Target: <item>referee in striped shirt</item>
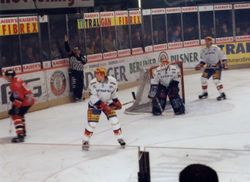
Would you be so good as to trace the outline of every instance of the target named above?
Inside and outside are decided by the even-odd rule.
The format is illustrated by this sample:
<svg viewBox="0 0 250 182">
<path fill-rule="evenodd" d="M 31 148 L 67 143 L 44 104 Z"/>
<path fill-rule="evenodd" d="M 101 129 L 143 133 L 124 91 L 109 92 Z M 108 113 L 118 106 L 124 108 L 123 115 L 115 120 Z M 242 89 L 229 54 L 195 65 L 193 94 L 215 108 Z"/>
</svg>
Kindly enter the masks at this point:
<svg viewBox="0 0 250 182">
<path fill-rule="evenodd" d="M 81 55 L 81 51 L 79 47 L 74 47 L 74 51 L 71 50 L 68 41 L 68 37 L 69 36 L 65 35 L 65 49 L 69 57 L 70 68 L 69 72 L 71 80 L 71 84 L 73 91 L 73 98 L 75 102 L 80 101 L 81 101 L 82 97 L 83 87 L 84 80 L 83 65 L 87 63 L 87 61 L 83 55 Z"/>
</svg>

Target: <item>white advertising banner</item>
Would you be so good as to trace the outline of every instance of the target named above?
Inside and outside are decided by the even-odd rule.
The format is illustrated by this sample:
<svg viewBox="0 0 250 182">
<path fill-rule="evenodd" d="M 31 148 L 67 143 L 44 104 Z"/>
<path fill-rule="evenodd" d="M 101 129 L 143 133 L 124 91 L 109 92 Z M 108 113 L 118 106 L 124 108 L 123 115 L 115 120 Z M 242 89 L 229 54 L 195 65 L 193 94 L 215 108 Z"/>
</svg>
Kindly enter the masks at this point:
<svg viewBox="0 0 250 182">
<path fill-rule="evenodd" d="M 46 71 L 47 86 L 48 94 L 48 100 L 53 100 L 64 97 L 69 96 L 70 92 L 69 79 L 68 69 L 69 68 L 65 67 L 64 68 L 50 69 Z"/>
<path fill-rule="evenodd" d="M 60 68 L 50 69 L 45 71 L 41 71 L 29 73 L 26 73 L 18 75 L 16 75 L 24 80 L 25 80 L 28 86 L 32 91 L 35 98 L 35 102 L 36 104 L 41 103 L 60 98 L 68 96 L 70 94 L 69 89 L 70 91 L 69 83 L 68 68 L 66 67 L 64 68 Z M 0 108 L 0 112 L 3 112 L 11 108 L 11 104 L 9 100 L 10 92 L 9 87 L 10 83 L 9 83 L 2 77 L 0 77 L 1 92 L 0 93 L 1 103 Z"/>
<path fill-rule="evenodd" d="M 144 67 L 147 68 L 158 64 L 160 59 L 168 58 L 170 62 L 181 61 L 183 62 L 184 68 L 194 68 L 199 61 L 201 46 L 184 48 L 177 49 L 150 53 L 120 58 L 115 59 L 107 61 L 100 61 L 93 63 L 89 63 L 85 65 L 84 82 L 84 90 L 87 90 L 88 86 L 90 82 L 94 77 L 94 70 L 98 67 L 106 67 L 108 75 L 115 77 L 120 84 L 128 83 L 136 81 L 139 77 L 140 68 Z"/>
<path fill-rule="evenodd" d="M 38 103 L 46 102 L 47 100 L 47 94 L 46 81 L 45 76 L 43 71 L 38 71 L 38 72 L 16 75 L 19 77 L 26 81 L 26 82 L 28 86 L 32 91 L 34 95 L 36 100 L 35 102 Z M 6 111 L 8 107 L 9 110 L 11 106 L 9 99 L 10 93 L 9 87 L 10 83 L 8 83 L 2 76 L 0 79 L 1 90 L 0 95 L 1 101 L 0 112 Z"/>
<path fill-rule="evenodd" d="M 94 70 L 98 67 L 105 67 L 107 70 L 107 74 L 115 77 L 120 85 L 137 81 L 139 78 L 140 68 L 148 68 L 154 65 L 157 65 L 161 59 L 168 59 L 170 62 L 181 61 L 183 62 L 184 68 L 193 68 L 199 62 L 199 58 L 201 47 L 199 46 L 195 46 L 193 47 L 174 49 L 169 50 L 142 54 L 133 56 L 122 57 L 110 60 L 105 60 L 87 63 L 84 67 L 84 90 L 86 91 L 88 87 L 90 82 L 94 77 Z M 70 95 L 70 85 L 68 71 L 68 67 L 64 66 L 63 68 L 62 66 L 57 68 L 56 67 L 48 69 L 43 70 L 24 73 L 17 75 L 27 82 L 29 87 L 33 92 L 36 99 L 36 103 L 41 103 L 54 100 L 60 98 L 66 97 Z M 1 103 L 0 108 L 0 112 L 6 111 L 8 107 L 10 107 L 9 97 L 10 93 L 9 88 L 9 83 L 6 82 L 3 77 L 0 77 L 1 92 L 0 93 Z"/>
</svg>

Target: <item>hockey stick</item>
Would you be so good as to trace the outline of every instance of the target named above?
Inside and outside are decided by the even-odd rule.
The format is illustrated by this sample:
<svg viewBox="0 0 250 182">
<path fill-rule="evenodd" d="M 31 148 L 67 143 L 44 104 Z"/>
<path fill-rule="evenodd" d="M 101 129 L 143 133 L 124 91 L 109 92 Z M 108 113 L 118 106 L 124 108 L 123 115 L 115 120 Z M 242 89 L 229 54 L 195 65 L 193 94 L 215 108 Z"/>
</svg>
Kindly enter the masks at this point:
<svg viewBox="0 0 250 182">
<path fill-rule="evenodd" d="M 167 116 L 174 116 L 174 114 L 173 113 L 169 113 L 165 112 L 164 111 L 159 101 L 158 97 L 155 98 L 158 105 L 161 111 L 162 115 Z"/>
<path fill-rule="evenodd" d="M 129 101 L 122 104 L 123 106 L 131 103 L 134 103 L 136 99 L 135 92 L 131 92 L 133 99 L 132 101 Z"/>
<path fill-rule="evenodd" d="M 12 118 L 10 120 L 9 129 L 9 133 L 10 137 L 12 133 L 12 129 L 13 125 L 12 127 L 13 123 Z M 9 111 L 10 107 L 9 109 L 10 103 L 11 102 L 7 102 L 7 112 L 9 112 Z"/>
<path fill-rule="evenodd" d="M 162 114 L 164 111 L 159 101 L 158 97 L 155 98 L 155 99 L 161 111 Z"/>
</svg>

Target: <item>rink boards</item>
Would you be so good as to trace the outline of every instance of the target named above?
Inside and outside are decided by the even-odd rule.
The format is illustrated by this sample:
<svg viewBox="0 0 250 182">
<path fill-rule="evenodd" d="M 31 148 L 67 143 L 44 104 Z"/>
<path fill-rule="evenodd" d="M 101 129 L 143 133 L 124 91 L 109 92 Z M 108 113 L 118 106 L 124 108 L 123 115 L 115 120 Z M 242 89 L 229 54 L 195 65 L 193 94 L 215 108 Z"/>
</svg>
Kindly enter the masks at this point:
<svg viewBox="0 0 250 182">
<path fill-rule="evenodd" d="M 159 60 L 167 57 L 171 62 L 182 61 L 185 69 L 193 69 L 195 65 L 199 62 L 200 52 L 203 46 L 190 46 L 190 47 L 166 49 L 160 50 L 156 52 L 150 51 L 150 48 L 145 49 L 145 53 L 140 54 L 114 58 L 112 59 L 107 59 L 97 60 L 89 58 L 84 70 L 84 90 L 86 94 L 89 83 L 94 77 L 93 71 L 98 67 L 103 67 L 107 68 L 108 75 L 111 75 L 117 79 L 120 87 L 128 86 L 137 82 L 139 77 L 140 68 L 144 67 L 147 68 L 158 64 Z M 69 96 L 71 95 L 70 82 L 68 71 L 68 59 L 56 60 L 41 63 L 36 63 L 25 65 L 12 67 L 18 72 L 18 77 L 22 78 L 27 82 L 29 87 L 33 92 L 36 99 L 36 105 L 33 109 L 39 109 L 48 107 L 52 105 L 61 104 L 70 102 Z M 247 37 L 247 41 L 241 42 L 222 43 L 218 44 L 227 56 L 230 66 L 245 64 L 250 64 L 250 43 Z M 0 95 L 1 100 L 0 111 L 0 118 L 7 117 L 7 111 L 11 106 L 9 99 L 10 92 L 9 89 L 9 84 L 1 76 L 0 79 L 1 90 Z M 4 71 L 9 68 L 3 68 Z"/>
</svg>

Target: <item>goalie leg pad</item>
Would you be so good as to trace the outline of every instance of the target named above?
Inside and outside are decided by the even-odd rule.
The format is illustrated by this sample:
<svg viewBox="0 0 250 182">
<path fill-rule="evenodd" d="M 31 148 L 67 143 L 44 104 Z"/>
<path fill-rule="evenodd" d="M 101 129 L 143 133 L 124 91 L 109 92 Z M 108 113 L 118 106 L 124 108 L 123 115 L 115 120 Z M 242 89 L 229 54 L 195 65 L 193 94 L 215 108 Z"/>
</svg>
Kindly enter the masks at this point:
<svg viewBox="0 0 250 182">
<path fill-rule="evenodd" d="M 168 93 L 169 98 L 174 97 L 179 97 L 179 91 L 178 84 L 171 84 L 170 86 L 169 84 Z"/>
<path fill-rule="evenodd" d="M 181 98 L 179 97 L 172 97 L 171 99 L 170 97 L 170 102 L 175 114 L 177 115 L 184 114 L 185 112 L 185 107 L 183 102 Z"/>
<path fill-rule="evenodd" d="M 158 98 L 158 101 L 157 100 L 157 99 L 153 99 L 152 106 L 152 111 L 153 115 L 161 115 L 163 109 L 163 111 L 164 111 L 166 104 L 166 98 Z M 159 107 L 161 106 L 161 108 Z M 159 101 L 159 104 L 158 102 Z M 160 106 L 159 105 L 160 103 Z"/>
<path fill-rule="evenodd" d="M 160 99 L 165 99 L 167 97 L 168 93 L 168 91 L 166 87 L 160 84 L 159 83 L 157 92 L 156 97 L 158 97 Z"/>
</svg>

